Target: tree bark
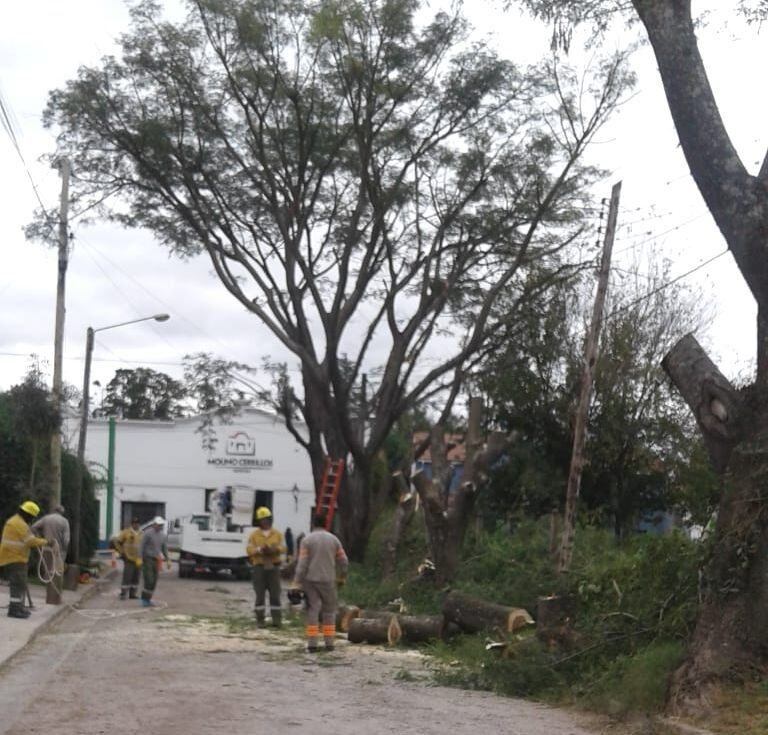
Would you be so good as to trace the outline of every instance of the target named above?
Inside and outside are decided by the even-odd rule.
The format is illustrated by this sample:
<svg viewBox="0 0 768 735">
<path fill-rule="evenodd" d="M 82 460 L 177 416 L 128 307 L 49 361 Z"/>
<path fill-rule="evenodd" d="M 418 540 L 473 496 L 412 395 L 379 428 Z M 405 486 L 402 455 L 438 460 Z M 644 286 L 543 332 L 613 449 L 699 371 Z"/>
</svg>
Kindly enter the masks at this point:
<svg viewBox="0 0 768 735">
<path fill-rule="evenodd" d="M 698 708 L 707 701 L 709 692 L 721 680 L 749 673 L 768 664 L 768 631 L 762 622 L 768 605 L 768 508 L 766 484 L 768 477 L 768 415 L 766 394 L 758 385 L 739 393 L 724 378 L 692 337 L 687 336 L 674 347 L 663 361 L 663 366 L 690 406 L 699 423 L 714 465 L 723 476 L 723 488 L 715 532 L 714 555 L 707 568 L 705 592 L 687 660 L 674 676 L 670 702 L 674 711 L 683 712 L 691 707 Z"/>
<path fill-rule="evenodd" d="M 742 436 L 741 420 L 744 400 L 709 358 L 694 337 L 689 334 L 676 343 L 661 364 L 692 410 L 702 433 L 712 462 L 717 472 L 722 473 L 727 466 L 732 450 Z"/>
<path fill-rule="evenodd" d="M 485 630 L 496 630 L 506 633 L 512 633 L 534 623 L 533 619 L 527 611 L 521 608 L 514 608 L 492 603 L 472 597 L 460 592 L 451 592 L 446 597 L 442 606 L 443 615 L 447 621 L 455 623 L 463 630 L 467 632 L 479 632 Z"/>
<path fill-rule="evenodd" d="M 707 585 L 687 660 L 674 677 L 670 698 L 671 708 L 681 711 L 707 700 L 708 689 L 720 680 L 746 671 L 763 670 L 768 666 L 768 627 L 763 624 L 768 602 L 768 530 L 766 484 L 768 469 L 768 404 L 764 386 L 767 372 L 765 315 L 768 308 L 768 191 L 765 164 L 757 176 L 750 176 L 733 145 L 720 115 L 696 40 L 690 0 L 633 0 L 633 5 L 645 27 L 652 46 L 680 142 L 693 177 L 758 305 L 758 368 L 756 385 L 745 391 L 742 406 L 732 388 L 701 354 L 693 359 L 665 359 L 665 367 L 695 413 L 715 466 L 724 476 L 714 543 L 714 556 L 707 571 Z"/>
<path fill-rule="evenodd" d="M 398 550 L 403 534 L 410 524 L 415 513 L 418 495 L 410 489 L 408 481 L 402 471 L 398 471 L 393 476 L 393 480 L 400 489 L 398 504 L 396 508 L 391 530 L 386 542 L 382 562 L 382 577 L 385 580 L 390 578 L 395 574 Z"/>
<path fill-rule="evenodd" d="M 392 622 L 397 620 L 396 615 L 392 614 L 388 616 L 374 619 L 360 618 L 356 618 L 350 621 L 348 633 L 348 640 L 352 643 L 384 644 L 393 645 L 399 640 L 399 636 L 397 632 L 399 626 L 393 626 Z"/>
<path fill-rule="evenodd" d="M 449 638 L 461 631 L 456 625 L 447 621 L 441 616 L 401 616 L 397 617 L 401 632 L 401 640 L 406 643 L 416 644 Z"/>
</svg>

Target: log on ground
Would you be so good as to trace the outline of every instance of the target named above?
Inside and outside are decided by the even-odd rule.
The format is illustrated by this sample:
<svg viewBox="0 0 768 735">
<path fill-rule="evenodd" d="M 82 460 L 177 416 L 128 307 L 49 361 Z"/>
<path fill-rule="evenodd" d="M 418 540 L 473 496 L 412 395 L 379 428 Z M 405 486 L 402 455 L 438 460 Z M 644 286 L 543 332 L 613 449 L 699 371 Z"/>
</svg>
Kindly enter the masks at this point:
<svg viewBox="0 0 768 735">
<path fill-rule="evenodd" d="M 360 607 L 343 605 L 338 607 L 336 618 L 336 626 L 338 631 L 347 633 L 349 627 L 349 623 L 354 619 L 361 616 L 361 612 Z"/>
<path fill-rule="evenodd" d="M 447 638 L 459 632 L 457 626 L 448 622 L 441 616 L 397 616 L 402 635 L 402 642 L 416 644 Z"/>
<path fill-rule="evenodd" d="M 391 614 L 388 618 L 356 618 L 350 621 L 348 633 L 348 640 L 353 643 L 385 644 L 394 645 L 400 640 L 400 629 L 396 615 Z"/>
<path fill-rule="evenodd" d="M 509 607 L 481 600 L 459 592 L 450 592 L 443 602 L 442 611 L 446 621 L 453 622 L 466 632 L 479 632 L 485 630 L 498 630 L 508 633 L 515 632 L 529 625 L 534 624 L 534 620 L 527 611 L 521 608 Z"/>
</svg>

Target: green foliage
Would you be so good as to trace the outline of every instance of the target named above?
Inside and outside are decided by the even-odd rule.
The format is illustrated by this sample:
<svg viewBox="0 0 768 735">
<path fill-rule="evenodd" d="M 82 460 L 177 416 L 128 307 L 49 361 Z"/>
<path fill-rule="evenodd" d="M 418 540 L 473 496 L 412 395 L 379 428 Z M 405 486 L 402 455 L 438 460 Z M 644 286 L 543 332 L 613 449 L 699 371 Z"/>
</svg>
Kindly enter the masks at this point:
<svg viewBox="0 0 768 735">
<path fill-rule="evenodd" d="M 629 535 L 643 514 L 676 508 L 685 513 L 688 501 L 697 520 L 710 509 L 720 493 L 716 477 L 704 458 L 690 412 L 662 372 L 661 361 L 674 342 L 707 320 L 707 308 L 700 295 L 679 284 L 661 288 L 668 281 L 667 264 L 651 264 L 641 280 L 618 271 L 608 304 L 595 371 L 581 488 L 582 504 L 609 519 L 616 536 Z M 488 395 L 493 421 L 517 438 L 480 499 L 484 514 L 494 513 L 502 518 L 522 513 L 538 516 L 561 506 L 571 454 L 573 417 L 583 364 L 582 315 L 588 311 L 589 288 L 580 300 L 573 291 L 579 284 L 572 279 L 546 292 L 539 303 L 533 299 L 506 329 L 498 351 L 488 359 L 479 378 L 481 389 Z"/>
<path fill-rule="evenodd" d="M 684 645 L 678 641 L 658 641 L 640 649 L 636 653 L 617 657 L 608 667 L 584 698 L 594 708 L 614 716 L 622 716 L 632 712 L 652 713 L 661 711 L 665 704 L 670 677 L 674 671 L 682 662 L 684 655 Z"/>
<path fill-rule="evenodd" d="M 118 369 L 106 388 L 102 409 L 108 415 L 113 415 L 128 419 L 159 420 L 170 420 L 184 415 L 185 411 L 184 400 L 187 395 L 187 390 L 182 384 L 164 373 L 143 367 L 132 369 Z"/>
<path fill-rule="evenodd" d="M 80 524 L 80 560 L 86 563 L 90 561 L 99 542 L 99 503 L 95 497 L 96 480 L 87 468 L 83 468 L 82 477 Z M 62 455 L 62 503 L 67 510 L 73 508 L 77 475 L 76 470 L 78 460 L 76 456 L 65 451 Z"/>
<path fill-rule="evenodd" d="M 699 570 L 710 552 L 706 544 L 694 543 L 677 533 L 664 536 L 636 535 L 619 542 L 611 532 L 591 526 L 579 527 L 572 573 L 564 580 L 558 577 L 548 550 L 548 525 L 544 522 L 521 518 L 512 529 L 470 534 L 454 588 L 484 599 L 529 610 L 535 617 L 538 597 L 558 593 L 573 599 L 575 623 L 568 646 L 548 648 L 529 629 L 511 637 L 505 654 L 484 650 L 489 635 L 466 635 L 430 646 L 436 678 L 442 683 L 510 695 L 579 703 L 613 714 L 656 711 L 663 705 L 668 677 L 680 661 L 691 634 L 698 607 Z M 425 545 L 420 518 L 414 519 L 400 555 L 397 580 L 380 581 L 379 556 L 391 520 L 388 513 L 375 528 L 367 565 L 354 565 L 344 597 L 348 603 L 379 609 L 396 597 L 412 612 L 437 614 L 443 593 L 426 583 L 413 581 Z"/>
<path fill-rule="evenodd" d="M 0 523 L 14 514 L 22 501 L 26 499 L 37 500 L 46 513 L 50 492 L 50 438 L 52 432 L 58 430 L 59 419 L 51 404 L 50 395 L 38 367 L 34 365 L 22 383 L 0 394 Z M 98 504 L 94 495 L 94 478 L 84 469 L 81 514 L 81 551 L 84 559 L 89 559 L 98 542 Z M 67 451 L 62 451 L 62 505 L 71 509 L 74 492 L 76 457 Z"/>
</svg>

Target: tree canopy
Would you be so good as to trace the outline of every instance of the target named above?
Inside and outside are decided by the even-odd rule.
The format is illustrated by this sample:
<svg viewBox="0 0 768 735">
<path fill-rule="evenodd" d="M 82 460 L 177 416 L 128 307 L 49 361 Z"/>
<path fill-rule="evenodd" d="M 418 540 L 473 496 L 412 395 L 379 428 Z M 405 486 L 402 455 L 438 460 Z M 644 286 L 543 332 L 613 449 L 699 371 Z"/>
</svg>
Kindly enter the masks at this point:
<svg viewBox="0 0 768 735">
<path fill-rule="evenodd" d="M 146 227 L 177 255 L 206 254 L 224 287 L 262 322 L 301 363 L 301 390 L 281 383 L 286 420 L 300 415 L 310 430 L 293 434 L 308 451 L 317 475 L 325 451 L 337 456 L 351 454 L 362 484 L 375 454 L 399 416 L 421 401 L 442 394 L 448 412 L 467 370 L 478 358 L 497 322 L 491 306 L 501 292 L 513 292 L 523 301 L 572 267 L 562 253 L 583 232 L 589 220 L 589 186 L 600 173 L 581 161 L 584 151 L 631 81 L 620 55 L 606 60 L 583 79 L 553 60 L 528 69 L 517 66 L 474 37 L 458 9 L 424 18 L 425 7 L 415 0 L 327 0 L 314 4 L 285 0 L 195 0 L 183 22 L 164 21 L 159 3 L 146 1 L 133 5 L 131 30 L 121 38 L 121 57 L 108 57 L 51 94 L 44 121 L 58 130 L 59 154 L 71 158 L 84 206 L 118 193 L 99 207 L 102 214 L 131 227 Z M 368 523 L 369 502 L 361 486 L 346 493 L 347 534 Z M 361 433 L 353 415 L 363 373 L 367 375 L 369 425 Z M 444 349 L 437 365 L 424 361 L 438 341 Z"/>
</svg>

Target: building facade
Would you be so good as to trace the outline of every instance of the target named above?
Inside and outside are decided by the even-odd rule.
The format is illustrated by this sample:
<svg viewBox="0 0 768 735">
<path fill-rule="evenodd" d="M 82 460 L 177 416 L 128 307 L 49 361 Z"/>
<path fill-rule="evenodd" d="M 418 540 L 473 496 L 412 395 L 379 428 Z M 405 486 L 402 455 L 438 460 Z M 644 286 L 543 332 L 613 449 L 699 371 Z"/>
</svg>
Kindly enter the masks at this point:
<svg viewBox="0 0 768 735">
<path fill-rule="evenodd" d="M 114 484 L 111 527 L 114 534 L 135 516 L 144 522 L 159 514 L 170 520 L 208 511 L 209 496 L 217 489 L 247 487 L 256 491 L 255 507 L 265 505 L 273 511 L 276 527 L 282 530 L 290 528 L 295 536 L 309 530 L 316 495 L 308 455 L 288 431 L 281 419 L 265 411 L 245 408 L 230 424 L 213 423 L 214 439 L 212 448 L 204 448 L 200 416 L 169 421 L 115 420 Z M 109 433 L 109 421 L 105 418 L 89 419 L 86 447 L 86 461 L 97 476 L 107 477 Z M 99 490 L 101 515 L 100 536 L 105 540 L 107 532 L 107 506 L 106 489 Z M 70 443 L 76 442 L 78 423 L 73 417 L 65 426 Z"/>
</svg>

